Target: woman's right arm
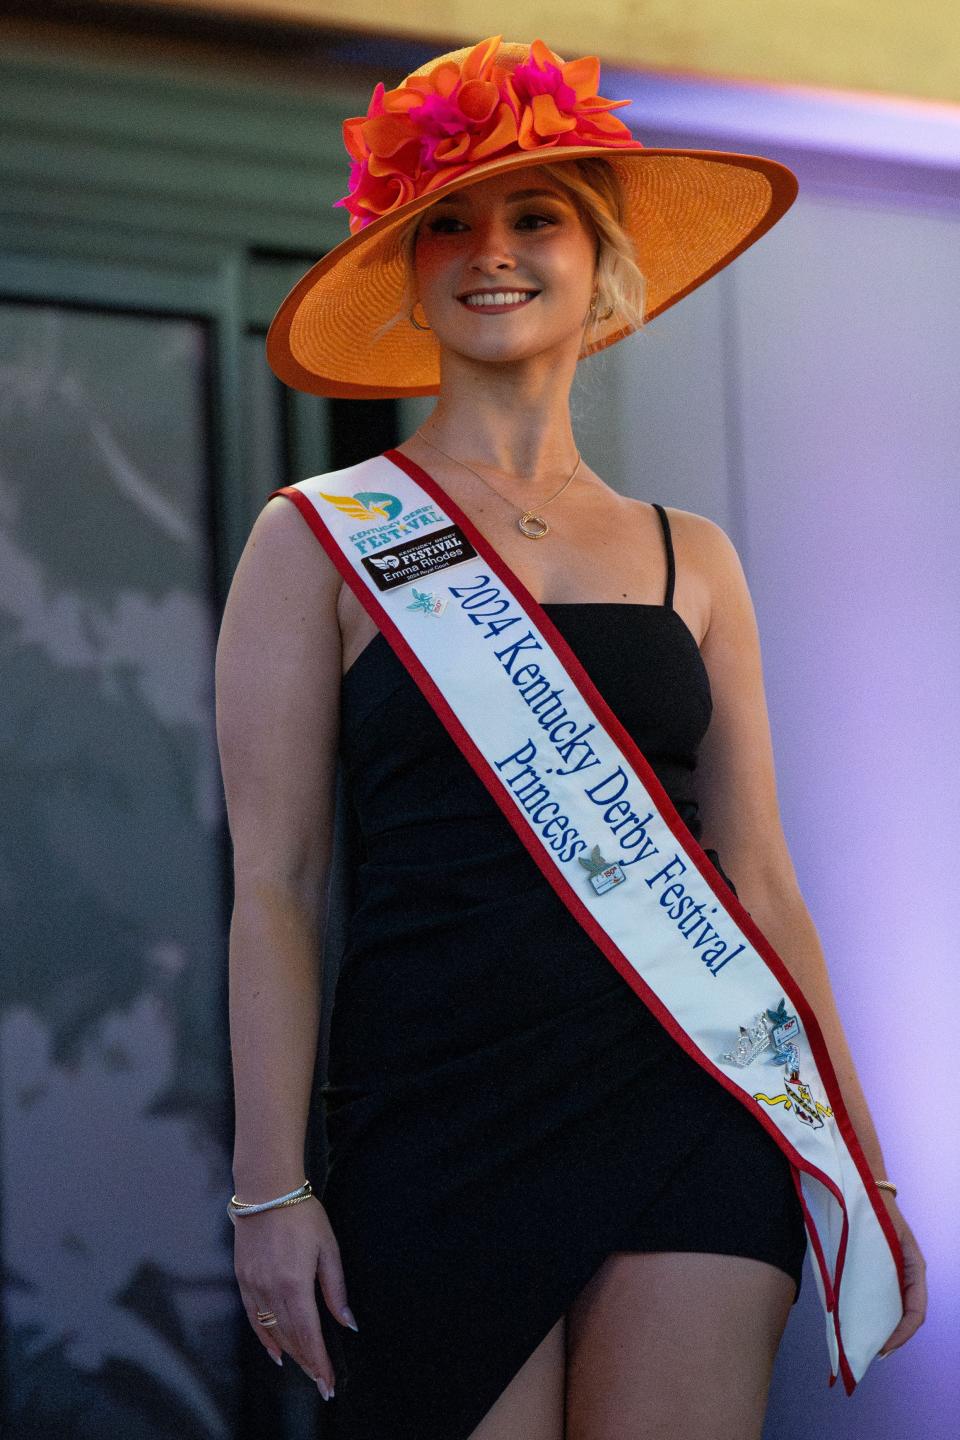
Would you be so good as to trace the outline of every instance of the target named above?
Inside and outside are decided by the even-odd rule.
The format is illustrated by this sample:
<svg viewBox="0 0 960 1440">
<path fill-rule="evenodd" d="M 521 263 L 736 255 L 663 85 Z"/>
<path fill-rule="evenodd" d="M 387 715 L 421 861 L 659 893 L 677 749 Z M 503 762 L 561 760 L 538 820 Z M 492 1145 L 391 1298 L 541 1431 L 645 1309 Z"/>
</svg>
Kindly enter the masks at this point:
<svg viewBox="0 0 960 1440">
<path fill-rule="evenodd" d="M 274 496 L 258 515 L 236 570 L 225 606 L 216 652 L 216 726 L 234 862 L 234 903 L 229 940 L 229 1019 L 235 1107 L 234 1186 L 241 1201 L 255 1203 L 295 1190 L 304 1180 L 304 1148 L 319 1029 L 323 952 L 332 843 L 342 646 L 336 608 L 341 577 L 291 501 Z M 321 1203 L 315 1199 L 236 1219 L 235 1266 L 248 1319 L 267 1350 L 287 1349 L 312 1378 L 323 1375 L 332 1391 L 334 1376 L 321 1334 L 313 1281 L 319 1278 L 327 1304 L 338 1319 L 348 1302 L 338 1248 Z M 280 1323 L 267 1329 L 256 1321 L 256 1308 L 273 1309 Z"/>
</svg>

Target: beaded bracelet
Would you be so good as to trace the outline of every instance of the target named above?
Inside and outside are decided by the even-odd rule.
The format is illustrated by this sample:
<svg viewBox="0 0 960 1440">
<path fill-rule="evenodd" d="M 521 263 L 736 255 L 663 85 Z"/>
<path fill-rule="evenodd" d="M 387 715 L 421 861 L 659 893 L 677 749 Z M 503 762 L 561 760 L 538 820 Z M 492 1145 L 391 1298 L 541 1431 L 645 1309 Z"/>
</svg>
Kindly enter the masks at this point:
<svg viewBox="0 0 960 1440">
<path fill-rule="evenodd" d="M 258 1203 L 247 1203 L 240 1201 L 235 1194 L 228 1203 L 226 1209 L 231 1220 L 234 1224 L 237 1218 L 263 1212 L 275 1208 L 280 1208 L 299 1203 L 311 1197 L 313 1193 L 311 1183 L 307 1180 L 297 1189 L 270 1201 Z"/>
</svg>

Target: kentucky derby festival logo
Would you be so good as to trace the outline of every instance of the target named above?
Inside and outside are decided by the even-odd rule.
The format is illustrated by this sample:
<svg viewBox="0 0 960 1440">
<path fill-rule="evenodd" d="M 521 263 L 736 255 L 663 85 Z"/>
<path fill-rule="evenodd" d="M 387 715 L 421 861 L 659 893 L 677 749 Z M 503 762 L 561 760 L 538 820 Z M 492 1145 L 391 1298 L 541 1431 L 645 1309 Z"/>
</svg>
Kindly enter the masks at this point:
<svg viewBox="0 0 960 1440">
<path fill-rule="evenodd" d="M 357 521 L 373 522 L 349 534 L 347 538 L 362 555 L 408 536 L 427 525 L 439 522 L 442 518 L 432 505 L 424 504 L 409 512 L 402 521 L 398 518 L 403 510 L 403 502 L 396 496 L 386 492 L 357 492 L 352 495 L 339 495 L 319 492 L 320 496 L 348 518 Z"/>
<path fill-rule="evenodd" d="M 382 492 L 358 492 L 351 496 L 339 496 L 320 492 L 322 498 L 333 504 L 343 513 L 357 520 L 392 520 L 402 511 L 402 502 L 394 495 Z"/>
</svg>

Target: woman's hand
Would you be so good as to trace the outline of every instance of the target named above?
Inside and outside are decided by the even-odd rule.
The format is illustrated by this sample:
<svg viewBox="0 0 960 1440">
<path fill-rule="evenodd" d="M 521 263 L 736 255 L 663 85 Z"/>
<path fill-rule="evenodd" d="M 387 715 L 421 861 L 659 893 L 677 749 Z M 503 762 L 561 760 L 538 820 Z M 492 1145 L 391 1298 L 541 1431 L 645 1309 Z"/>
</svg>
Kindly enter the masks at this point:
<svg viewBox="0 0 960 1440">
<path fill-rule="evenodd" d="M 339 1249 L 324 1206 L 316 1197 L 295 1204 L 235 1218 L 235 1271 L 247 1316 L 257 1337 L 274 1360 L 282 1364 L 281 1348 L 286 1350 L 316 1383 L 324 1400 L 333 1395 L 335 1375 L 323 1340 L 314 1283 L 319 1276 L 322 1293 L 331 1314 L 346 1326 L 354 1319 L 349 1309 Z M 257 1310 L 275 1312 L 277 1325 L 264 1326 L 257 1318 Z"/>
<path fill-rule="evenodd" d="M 919 1328 L 925 1320 L 927 1304 L 926 1263 L 915 1238 L 890 1192 L 882 1190 L 883 1197 L 903 1250 L 905 1275 L 904 1311 L 901 1320 L 878 1353 L 878 1358 L 886 1356 L 904 1344 Z"/>
</svg>

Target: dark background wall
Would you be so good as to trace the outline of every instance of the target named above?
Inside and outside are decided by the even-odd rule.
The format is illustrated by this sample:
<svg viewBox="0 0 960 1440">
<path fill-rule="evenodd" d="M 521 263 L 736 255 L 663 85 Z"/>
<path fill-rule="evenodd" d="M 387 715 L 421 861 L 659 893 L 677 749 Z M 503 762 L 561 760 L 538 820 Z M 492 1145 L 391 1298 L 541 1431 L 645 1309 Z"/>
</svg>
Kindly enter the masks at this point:
<svg viewBox="0 0 960 1440">
<path fill-rule="evenodd" d="M 371 455 L 399 439 L 393 403 L 340 405 L 289 392 L 266 367 L 265 328 L 285 292 L 344 230 L 333 201 L 345 188 L 340 118 L 365 106 L 367 83 L 314 47 L 304 56 L 287 33 L 130 22 L 113 30 L 99 14 L 97 24 L 6 29 L 0 60 L 0 784 L 3 953 L 1 992 L 3 1433 L 18 1440 L 280 1437 L 309 1434 L 323 1401 L 293 1363 L 279 1373 L 250 1333 L 232 1271 L 232 1230 L 223 1205 L 231 1193 L 232 1099 L 226 1020 L 226 937 L 231 901 L 230 855 L 213 721 L 213 655 L 225 591 L 253 519 L 272 487 Z M 309 1137 L 314 1179 L 323 1163 L 323 1134 Z M 335 981 L 337 903 L 325 986 Z"/>
</svg>

